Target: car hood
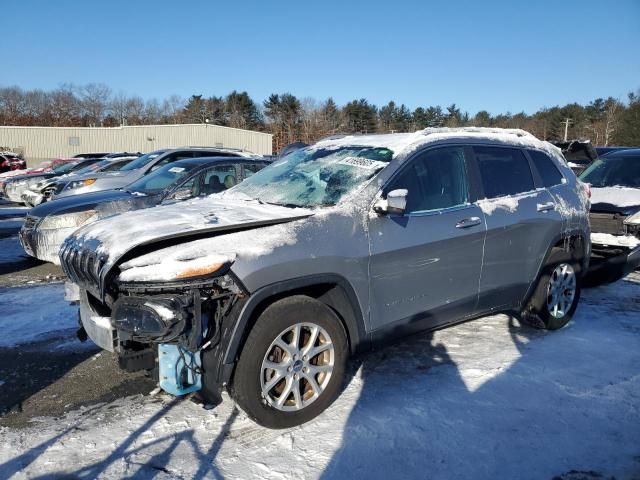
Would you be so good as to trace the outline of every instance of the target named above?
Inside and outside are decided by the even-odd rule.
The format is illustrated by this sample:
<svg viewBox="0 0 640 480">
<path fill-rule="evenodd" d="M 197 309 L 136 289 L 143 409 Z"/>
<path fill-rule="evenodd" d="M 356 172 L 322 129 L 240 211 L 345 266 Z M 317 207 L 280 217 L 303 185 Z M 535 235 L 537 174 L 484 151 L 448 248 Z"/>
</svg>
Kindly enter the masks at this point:
<svg viewBox="0 0 640 480">
<path fill-rule="evenodd" d="M 107 218 L 81 228 L 68 238 L 63 250 L 67 247 L 89 249 L 97 253 L 106 264 L 103 274 L 127 253 L 138 247 L 148 248 L 151 244 L 166 245 L 167 241 L 176 240 L 182 242 L 207 236 L 287 222 L 307 217 L 313 214 L 311 210 L 299 208 L 290 208 L 215 195 L 206 198 L 155 207 L 151 209 L 128 212 L 113 217 Z"/>
<path fill-rule="evenodd" d="M 31 209 L 30 214 L 35 217 L 41 218 L 52 214 L 57 215 L 67 213 L 77 212 L 95 208 L 97 206 L 112 202 L 122 202 L 131 201 L 137 198 L 125 191 L 114 190 L 100 192 L 90 193 L 66 197 L 43 203 Z"/>
<path fill-rule="evenodd" d="M 620 213 L 624 215 L 630 215 L 640 210 L 640 188 L 633 188 L 616 186 L 612 187 L 595 187 L 591 186 L 591 211 L 598 212 L 605 212 Z"/>
<path fill-rule="evenodd" d="M 23 181 L 29 181 L 30 184 L 34 184 L 42 180 L 58 176 L 52 172 L 48 172 L 46 173 L 32 174 L 20 175 L 12 177 L 9 177 L 6 181 L 7 184 L 13 183 L 17 183 Z"/>
</svg>

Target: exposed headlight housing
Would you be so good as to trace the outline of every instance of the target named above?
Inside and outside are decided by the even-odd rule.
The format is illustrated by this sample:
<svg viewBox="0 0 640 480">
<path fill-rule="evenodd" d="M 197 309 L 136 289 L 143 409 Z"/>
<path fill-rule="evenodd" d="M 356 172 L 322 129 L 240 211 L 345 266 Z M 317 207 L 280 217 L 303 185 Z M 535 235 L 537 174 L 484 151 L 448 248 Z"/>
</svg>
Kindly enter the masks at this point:
<svg viewBox="0 0 640 480">
<path fill-rule="evenodd" d="M 96 219 L 96 210 L 89 210 L 80 212 L 58 215 L 50 215 L 44 218 L 39 225 L 38 228 L 48 230 L 70 228 L 77 228 Z"/>
<path fill-rule="evenodd" d="M 167 342 L 175 339 L 184 332 L 187 319 L 191 317 L 189 310 L 192 300 L 187 296 L 173 296 L 171 297 L 122 297 L 115 303 L 112 314 L 112 324 L 117 329 L 129 333 L 136 340 L 159 342 Z"/>
<path fill-rule="evenodd" d="M 95 178 L 90 178 L 92 179 L 78 180 L 70 182 L 65 186 L 64 190 L 69 190 L 82 187 L 89 186 L 95 183 L 98 180 Z"/>
</svg>

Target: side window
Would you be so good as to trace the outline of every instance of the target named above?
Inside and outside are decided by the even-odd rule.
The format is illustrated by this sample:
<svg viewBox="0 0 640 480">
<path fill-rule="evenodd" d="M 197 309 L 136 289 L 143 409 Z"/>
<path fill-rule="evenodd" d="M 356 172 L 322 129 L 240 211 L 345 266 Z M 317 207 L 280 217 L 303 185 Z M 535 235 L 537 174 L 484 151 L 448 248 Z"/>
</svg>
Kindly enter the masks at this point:
<svg viewBox="0 0 640 480">
<path fill-rule="evenodd" d="M 512 148 L 492 147 L 473 147 L 479 168 L 486 198 L 492 198 L 531 191 L 535 189 L 534 183 L 528 160 L 520 150 Z"/>
<path fill-rule="evenodd" d="M 193 152 L 177 152 L 167 156 L 157 163 L 151 168 L 151 171 L 157 170 L 159 168 L 167 164 L 175 161 L 184 159 L 193 158 Z"/>
<path fill-rule="evenodd" d="M 385 189 L 385 193 L 397 189 L 407 189 L 408 193 L 406 213 L 414 213 L 447 208 L 466 204 L 469 198 L 464 151 L 462 147 L 447 147 L 429 151 L 412 160 L 410 165 Z"/>
<path fill-rule="evenodd" d="M 201 194 L 208 195 L 221 192 L 233 186 L 237 183 L 236 172 L 234 165 L 225 165 L 223 166 L 218 166 L 207 170 L 204 174 L 204 179 Z"/>
<path fill-rule="evenodd" d="M 537 169 L 543 181 L 544 187 L 550 187 L 556 185 L 561 184 L 564 178 L 556 166 L 553 160 L 546 154 L 542 152 L 534 150 L 530 150 L 529 153 L 532 159 L 536 169 Z"/>
<path fill-rule="evenodd" d="M 255 173 L 262 169 L 266 165 L 260 164 L 245 164 L 247 165 L 243 165 L 243 178 L 247 178 L 251 176 Z"/>
</svg>

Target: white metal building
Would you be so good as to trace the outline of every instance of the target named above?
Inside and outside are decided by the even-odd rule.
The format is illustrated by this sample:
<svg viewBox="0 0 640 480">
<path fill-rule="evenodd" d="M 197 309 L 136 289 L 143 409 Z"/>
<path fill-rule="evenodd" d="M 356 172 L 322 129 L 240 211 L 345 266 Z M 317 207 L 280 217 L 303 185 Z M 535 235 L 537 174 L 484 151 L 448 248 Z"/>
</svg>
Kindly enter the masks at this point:
<svg viewBox="0 0 640 480">
<path fill-rule="evenodd" d="M 132 152 L 146 152 L 167 147 L 194 146 L 214 146 L 243 149 L 250 152 L 265 155 L 272 154 L 272 134 L 207 124 L 179 124 L 177 125 L 155 125 L 112 127 L 34 127 L 0 126 L 0 150 L 5 149 L 12 150 L 22 154 L 30 165 L 45 159 L 69 157 L 82 153 L 127 151 Z"/>
</svg>

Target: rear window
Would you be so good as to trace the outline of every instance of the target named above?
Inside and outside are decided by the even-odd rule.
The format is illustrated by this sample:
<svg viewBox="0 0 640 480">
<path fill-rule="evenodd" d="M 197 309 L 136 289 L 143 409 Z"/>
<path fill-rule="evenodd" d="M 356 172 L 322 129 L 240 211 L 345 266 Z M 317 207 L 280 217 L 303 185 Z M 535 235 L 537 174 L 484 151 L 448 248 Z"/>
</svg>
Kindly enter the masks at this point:
<svg viewBox="0 0 640 480">
<path fill-rule="evenodd" d="M 536 169 L 537 169 L 541 177 L 545 187 L 550 187 L 561 184 L 563 180 L 563 177 L 552 159 L 546 154 L 540 151 L 530 150 L 529 153 L 530 154 Z"/>
<path fill-rule="evenodd" d="M 534 183 L 528 160 L 521 151 L 517 149 L 497 147 L 473 147 L 478 162 L 484 191 L 486 198 L 494 198 L 509 195 L 513 195 L 534 190 Z"/>
</svg>

